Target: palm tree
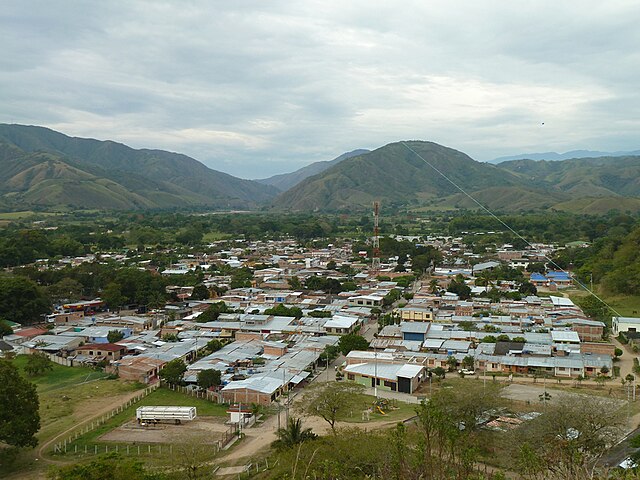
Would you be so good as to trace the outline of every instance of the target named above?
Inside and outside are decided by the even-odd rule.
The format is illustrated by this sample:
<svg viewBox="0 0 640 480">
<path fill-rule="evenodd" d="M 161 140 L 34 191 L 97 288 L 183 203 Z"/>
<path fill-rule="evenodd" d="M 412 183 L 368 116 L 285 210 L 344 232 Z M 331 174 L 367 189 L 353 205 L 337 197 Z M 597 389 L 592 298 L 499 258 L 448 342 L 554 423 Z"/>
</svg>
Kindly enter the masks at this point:
<svg viewBox="0 0 640 480">
<path fill-rule="evenodd" d="M 301 443 L 307 440 L 312 440 L 318 436 L 312 432 L 311 428 L 303 429 L 301 418 L 290 417 L 285 428 L 281 428 L 277 431 L 278 439 L 274 444 L 274 445 L 288 448 Z"/>
</svg>

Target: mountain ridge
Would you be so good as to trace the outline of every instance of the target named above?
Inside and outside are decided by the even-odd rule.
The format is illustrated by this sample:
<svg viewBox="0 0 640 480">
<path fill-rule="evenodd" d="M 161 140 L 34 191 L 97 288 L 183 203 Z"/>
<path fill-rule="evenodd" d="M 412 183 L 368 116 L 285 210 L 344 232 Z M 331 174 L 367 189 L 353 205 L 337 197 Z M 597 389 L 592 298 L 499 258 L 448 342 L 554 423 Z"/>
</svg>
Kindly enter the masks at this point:
<svg viewBox="0 0 640 480">
<path fill-rule="evenodd" d="M 107 191 L 96 192 L 89 201 L 93 208 L 164 208 L 201 205 L 216 208 L 255 208 L 274 197 L 278 191 L 273 187 L 234 177 L 228 174 L 211 169 L 194 159 L 182 154 L 153 149 L 134 149 L 118 142 L 72 137 L 45 127 L 0 124 L 0 143 L 4 144 L 0 157 L 3 167 L 11 167 L 16 174 L 28 165 L 33 168 L 34 162 L 41 163 L 46 159 L 32 155 L 43 152 L 53 157 L 45 160 L 55 160 L 93 176 L 93 181 L 104 179 L 97 185 L 108 186 Z M 22 185 L 23 189 L 12 192 L 7 189 L 17 182 L 0 185 L 0 189 L 6 194 L 12 193 L 16 201 L 22 200 L 30 205 L 51 205 L 58 202 L 71 207 L 80 207 L 76 192 L 67 191 L 71 199 L 66 203 L 64 193 L 51 185 L 51 178 L 41 178 L 41 182 Z M 65 177 L 58 182 L 69 186 L 70 178 Z M 49 199 L 52 188 L 56 193 L 56 202 Z M 109 199 L 109 190 L 113 193 L 112 203 Z M 89 186 L 83 185 L 80 190 L 86 190 Z M 38 170 L 42 173 L 45 169 L 42 165 Z M 92 187 L 86 192 L 91 194 Z"/>
<path fill-rule="evenodd" d="M 336 164 L 348 158 L 369 152 L 369 149 L 358 149 L 344 153 L 332 160 L 315 162 L 292 172 L 276 175 L 263 179 L 255 180 L 263 184 L 272 185 L 282 192 L 288 190 L 307 178 L 322 172 Z"/>
</svg>

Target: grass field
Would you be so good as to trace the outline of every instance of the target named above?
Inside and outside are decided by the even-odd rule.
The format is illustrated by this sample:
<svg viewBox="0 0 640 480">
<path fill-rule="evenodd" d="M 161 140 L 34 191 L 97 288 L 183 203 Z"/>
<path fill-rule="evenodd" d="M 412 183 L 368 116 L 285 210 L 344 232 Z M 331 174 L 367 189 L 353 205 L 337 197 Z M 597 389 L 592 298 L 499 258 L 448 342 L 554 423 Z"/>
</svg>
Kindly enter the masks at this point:
<svg viewBox="0 0 640 480">
<path fill-rule="evenodd" d="M 350 412 L 346 416 L 339 417 L 339 421 L 351 423 L 367 423 L 362 416 L 363 412 L 372 406 L 372 412 L 369 417 L 369 422 L 384 421 L 402 421 L 415 415 L 415 405 L 397 401 L 390 400 L 389 405 L 384 414 L 380 413 L 373 405 L 376 397 L 368 395 L 360 395 L 358 399 L 361 407 Z"/>
<path fill-rule="evenodd" d="M 234 235 L 226 233 L 214 231 L 213 231 L 205 234 L 204 233 L 203 240 L 205 242 L 213 242 L 221 240 L 226 240 L 234 237 Z"/>
<path fill-rule="evenodd" d="M 640 296 L 626 295 L 614 295 L 599 291 L 595 288 L 597 295 L 612 308 L 622 316 L 640 316 Z M 574 301 L 577 298 L 583 297 L 589 294 L 583 290 L 572 290 L 566 292 Z"/>
</svg>

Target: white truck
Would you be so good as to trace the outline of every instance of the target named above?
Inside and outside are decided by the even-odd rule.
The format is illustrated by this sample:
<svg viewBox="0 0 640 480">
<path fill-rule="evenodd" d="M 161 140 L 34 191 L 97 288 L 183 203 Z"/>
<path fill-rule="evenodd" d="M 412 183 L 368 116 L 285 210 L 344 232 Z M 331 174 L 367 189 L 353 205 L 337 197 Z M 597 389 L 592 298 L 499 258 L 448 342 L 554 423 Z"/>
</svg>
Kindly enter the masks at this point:
<svg viewBox="0 0 640 480">
<path fill-rule="evenodd" d="M 145 406 L 136 408 L 136 418 L 139 424 L 156 424 L 162 422 L 172 422 L 179 425 L 183 421 L 190 421 L 195 419 L 197 415 L 196 407 L 172 406 Z"/>
</svg>

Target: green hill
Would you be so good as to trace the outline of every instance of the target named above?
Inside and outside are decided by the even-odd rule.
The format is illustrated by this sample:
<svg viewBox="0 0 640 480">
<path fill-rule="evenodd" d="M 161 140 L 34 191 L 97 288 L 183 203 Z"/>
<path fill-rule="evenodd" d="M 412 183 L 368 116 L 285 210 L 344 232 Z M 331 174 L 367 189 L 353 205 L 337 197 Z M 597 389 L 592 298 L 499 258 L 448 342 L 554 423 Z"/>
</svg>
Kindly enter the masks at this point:
<svg viewBox="0 0 640 480">
<path fill-rule="evenodd" d="M 446 179 L 401 143 L 392 143 L 371 152 L 347 159 L 319 174 L 306 179 L 288 191 L 278 196 L 273 203 L 276 208 L 294 210 L 354 210 L 369 208 L 373 200 L 380 200 L 386 203 L 403 204 L 420 204 L 459 194 L 458 190 Z M 498 187 L 514 187 L 522 185 L 522 181 L 514 174 L 489 164 L 477 162 L 461 152 L 430 142 L 412 141 L 406 143 L 451 180 L 467 191 L 474 191 Z"/>
<path fill-rule="evenodd" d="M 180 206 L 209 206 L 213 208 L 254 208 L 274 197 L 277 191 L 274 187 L 240 179 L 211 169 L 188 156 L 159 150 L 137 150 L 116 142 L 69 137 L 61 133 L 42 127 L 0 124 L 0 191 L 8 202 L 22 206 L 70 207 L 116 209 L 147 208 L 164 208 Z"/>
<path fill-rule="evenodd" d="M 353 151 L 345 153 L 334 159 L 329 161 L 323 161 L 315 162 L 290 173 L 276 175 L 265 179 L 256 180 L 257 182 L 268 185 L 272 185 L 281 191 L 285 191 L 293 187 L 308 177 L 318 174 L 339 163 L 346 159 L 366 153 L 370 150 L 358 149 Z"/>
</svg>

